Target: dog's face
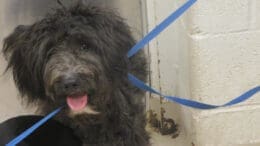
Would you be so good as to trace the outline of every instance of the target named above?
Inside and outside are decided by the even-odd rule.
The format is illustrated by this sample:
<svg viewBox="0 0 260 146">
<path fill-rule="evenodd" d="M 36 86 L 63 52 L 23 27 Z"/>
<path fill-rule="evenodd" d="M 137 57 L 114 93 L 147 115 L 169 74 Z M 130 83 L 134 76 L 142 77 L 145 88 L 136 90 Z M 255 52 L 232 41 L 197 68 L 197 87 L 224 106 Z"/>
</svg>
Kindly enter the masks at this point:
<svg viewBox="0 0 260 146">
<path fill-rule="evenodd" d="M 29 26 L 18 26 L 12 34 L 4 40 L 4 45 L 3 52 L 8 61 L 8 68 L 12 69 L 15 82 L 22 96 L 30 103 L 36 102 L 48 104 L 53 108 L 60 106 L 66 103 L 69 111 L 73 114 L 85 113 L 90 114 L 99 114 L 111 100 L 111 90 L 118 86 L 118 82 L 126 79 L 126 75 L 128 71 L 128 61 L 126 55 L 127 51 L 133 46 L 135 42 L 131 35 L 127 25 L 122 21 L 122 19 L 113 13 L 101 10 L 90 6 L 86 7 L 76 6 L 68 10 L 58 10 L 53 14 L 49 15 L 41 21 Z"/>
<path fill-rule="evenodd" d="M 81 113 L 94 114 L 98 114 L 100 109 L 105 106 L 106 100 L 109 100 L 110 83 L 107 74 L 104 60 L 102 60 L 102 56 L 99 51 L 98 45 L 92 45 L 91 38 L 85 34 L 80 32 L 72 32 L 76 34 L 69 35 L 66 39 L 62 40 L 61 43 L 54 47 L 54 49 L 50 53 L 48 61 L 47 61 L 44 69 L 43 78 L 46 96 L 52 99 L 55 104 L 61 104 L 65 102 L 65 100 L 70 110 L 70 115 L 80 114 Z M 76 29 L 82 29 L 81 27 Z"/>
</svg>

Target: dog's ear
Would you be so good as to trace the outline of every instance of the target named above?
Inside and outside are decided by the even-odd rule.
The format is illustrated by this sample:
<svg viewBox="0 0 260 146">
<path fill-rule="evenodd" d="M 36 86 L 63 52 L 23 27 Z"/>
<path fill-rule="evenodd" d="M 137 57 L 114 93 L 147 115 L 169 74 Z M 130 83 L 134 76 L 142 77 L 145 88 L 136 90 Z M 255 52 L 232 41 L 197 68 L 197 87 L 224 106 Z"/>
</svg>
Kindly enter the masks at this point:
<svg viewBox="0 0 260 146">
<path fill-rule="evenodd" d="M 25 40 L 24 38 L 26 34 L 26 29 L 27 31 L 28 27 L 24 25 L 20 25 L 18 26 L 17 26 L 12 34 L 7 37 L 4 41 L 4 43 L 2 51 L 6 60 L 9 60 L 13 53 L 13 51 L 19 48 L 21 48 L 16 45 L 21 44 L 21 42 Z M 8 64 L 7 70 L 10 66 Z"/>
<path fill-rule="evenodd" d="M 45 97 L 45 94 L 43 78 L 43 68 L 45 64 L 47 56 L 49 50 L 48 49 L 52 43 L 51 39 L 49 30 L 42 26 L 43 22 L 38 24 L 36 24 L 29 26 L 17 26 L 13 33 L 8 36 L 4 41 L 3 49 L 2 52 L 6 59 L 8 63 L 6 70 L 10 69 L 13 73 L 13 77 L 17 87 L 23 98 L 29 103 L 34 101 L 38 101 L 40 99 Z"/>
</svg>

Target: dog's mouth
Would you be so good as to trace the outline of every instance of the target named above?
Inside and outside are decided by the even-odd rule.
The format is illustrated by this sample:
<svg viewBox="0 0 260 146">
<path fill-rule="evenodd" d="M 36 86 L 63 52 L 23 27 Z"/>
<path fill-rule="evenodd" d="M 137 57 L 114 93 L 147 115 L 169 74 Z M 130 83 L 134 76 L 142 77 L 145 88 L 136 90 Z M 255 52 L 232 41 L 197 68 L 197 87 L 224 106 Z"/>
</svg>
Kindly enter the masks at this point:
<svg viewBox="0 0 260 146">
<path fill-rule="evenodd" d="M 69 96 L 67 96 L 66 100 L 67 104 L 72 111 L 78 111 L 82 110 L 87 106 L 88 102 L 88 96 L 86 93 L 85 95 Z"/>
</svg>

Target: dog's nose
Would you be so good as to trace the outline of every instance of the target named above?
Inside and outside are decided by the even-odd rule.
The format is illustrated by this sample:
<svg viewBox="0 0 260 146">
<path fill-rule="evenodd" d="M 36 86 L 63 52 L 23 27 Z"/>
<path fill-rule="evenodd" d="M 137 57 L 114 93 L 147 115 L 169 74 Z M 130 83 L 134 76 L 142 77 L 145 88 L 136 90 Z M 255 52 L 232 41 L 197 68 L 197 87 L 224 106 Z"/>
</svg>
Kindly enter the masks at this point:
<svg viewBox="0 0 260 146">
<path fill-rule="evenodd" d="M 80 87 L 79 79 L 78 81 L 76 78 L 72 77 L 70 78 L 69 78 L 63 81 L 62 86 L 63 84 L 63 89 L 67 90 L 76 89 Z"/>
<path fill-rule="evenodd" d="M 58 78 L 55 82 L 53 88 L 54 86 L 54 90 L 56 94 L 60 95 L 73 93 L 78 91 L 82 90 L 83 86 L 83 81 L 82 81 L 83 79 L 78 75 L 65 75 L 67 76 L 62 76 Z"/>
</svg>

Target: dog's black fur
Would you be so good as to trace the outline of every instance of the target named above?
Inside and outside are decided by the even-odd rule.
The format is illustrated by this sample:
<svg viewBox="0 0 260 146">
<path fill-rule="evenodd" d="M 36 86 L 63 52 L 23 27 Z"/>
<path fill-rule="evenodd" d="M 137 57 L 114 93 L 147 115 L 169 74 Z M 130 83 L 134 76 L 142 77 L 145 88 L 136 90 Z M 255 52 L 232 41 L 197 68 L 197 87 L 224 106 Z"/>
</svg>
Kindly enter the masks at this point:
<svg viewBox="0 0 260 146">
<path fill-rule="evenodd" d="M 89 98 L 89 102 L 87 106 L 98 112 L 98 114 L 83 113 L 71 116 L 69 107 L 65 107 L 62 111 L 56 118 L 72 128 L 85 145 L 102 146 L 149 146 L 149 136 L 145 130 L 144 97 L 144 92 L 132 86 L 129 82 L 127 76 L 128 71 L 132 73 L 142 80 L 146 81 L 147 75 L 145 54 L 141 51 L 129 60 L 126 55 L 128 51 L 135 43 L 130 31 L 129 27 L 125 24 L 124 20 L 113 11 L 88 4 L 88 5 L 77 4 L 69 8 L 61 8 L 50 14 L 40 21 L 28 26 L 18 26 L 11 35 L 4 40 L 3 54 L 8 59 L 8 65 L 7 69 L 12 69 L 14 80 L 24 100 L 31 104 L 35 104 L 43 114 L 45 114 L 66 103 L 66 97 L 88 94 Z M 73 81 L 73 88 L 67 88 L 67 83 Z"/>
<path fill-rule="evenodd" d="M 37 130 L 27 137 L 24 140 L 17 144 L 17 146 L 78 146 L 82 145 L 80 139 L 74 135 L 72 129 L 69 128 L 54 120 L 49 120 L 48 122 L 37 129 Z M 27 115 L 29 116 L 23 116 L 17 117 L 7 120 L 0 124 L 0 145 L 3 146 L 7 144 L 8 143 L 35 123 L 43 118 L 42 116 L 31 116 Z"/>
</svg>

